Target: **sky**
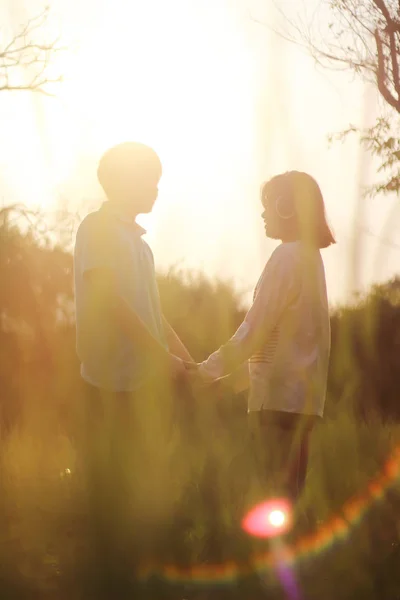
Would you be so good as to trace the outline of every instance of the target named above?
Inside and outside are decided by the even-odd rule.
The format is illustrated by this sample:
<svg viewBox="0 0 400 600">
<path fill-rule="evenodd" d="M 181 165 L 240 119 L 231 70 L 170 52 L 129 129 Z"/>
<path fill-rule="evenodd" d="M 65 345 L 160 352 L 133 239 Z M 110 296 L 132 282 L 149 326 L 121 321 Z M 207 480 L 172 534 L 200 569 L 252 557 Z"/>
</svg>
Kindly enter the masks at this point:
<svg viewBox="0 0 400 600">
<path fill-rule="evenodd" d="M 51 27 L 58 30 L 69 50 L 60 55 L 52 69 L 64 73 L 64 80 L 55 90 L 55 99 L 19 93 L 0 95 L 0 177 L 3 203 L 19 202 L 51 212 L 61 205 L 83 216 L 104 200 L 96 179 L 96 164 L 103 151 L 115 143 L 131 139 L 151 144 L 161 156 L 163 171 L 159 198 L 152 215 L 141 218 L 159 270 L 191 269 L 232 281 L 247 302 L 261 271 L 276 243 L 265 239 L 259 197 L 260 183 L 279 172 L 294 169 L 307 171 L 318 180 L 325 198 L 327 213 L 337 239 L 336 246 L 323 251 L 331 304 L 346 302 L 354 291 L 366 289 L 374 282 L 387 280 L 399 270 L 400 238 L 396 239 L 396 226 L 399 221 L 397 198 L 360 199 L 361 188 L 377 179 L 376 166 L 355 140 L 329 145 L 327 136 L 352 124 L 366 125 L 375 119 L 378 108 L 376 92 L 348 74 L 319 69 L 302 49 L 277 37 L 267 25 L 280 26 L 280 15 L 270 0 L 53 0 Z M 0 8 L 4 38 L 44 6 L 39 0 L 4 0 Z M 287 0 L 275 1 L 290 17 L 300 4 Z M 318 0 L 307 0 L 308 9 Z"/>
</svg>

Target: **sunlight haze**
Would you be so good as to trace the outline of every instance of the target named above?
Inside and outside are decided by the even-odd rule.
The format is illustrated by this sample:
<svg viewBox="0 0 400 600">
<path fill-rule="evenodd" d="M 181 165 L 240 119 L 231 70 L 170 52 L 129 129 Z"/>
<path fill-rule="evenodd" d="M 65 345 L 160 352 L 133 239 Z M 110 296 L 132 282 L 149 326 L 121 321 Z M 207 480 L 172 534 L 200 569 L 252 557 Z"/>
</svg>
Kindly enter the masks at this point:
<svg viewBox="0 0 400 600">
<path fill-rule="evenodd" d="M 164 164 L 160 193 L 153 215 L 142 217 L 160 271 L 174 266 L 204 271 L 207 275 L 231 279 L 247 300 L 275 243 L 264 239 L 259 192 L 262 181 L 281 171 L 296 169 L 309 171 L 320 184 L 338 245 L 323 252 L 331 302 L 344 301 L 353 284 L 363 287 L 376 280 L 384 280 L 396 273 L 400 250 L 392 230 L 392 244 L 380 243 L 379 236 L 398 199 L 364 200 L 364 215 L 354 214 L 361 187 L 376 180 L 373 162 L 361 152 L 355 139 L 329 146 L 327 136 L 352 124 L 367 124 L 375 115 L 377 101 L 374 92 L 344 73 L 323 72 L 301 49 L 284 41 L 260 23 L 273 24 L 281 19 L 272 2 L 236 0 L 110 0 L 96 1 L 58 0 L 51 3 L 54 19 L 71 51 L 61 55 L 54 66 L 65 72 L 65 80 L 57 89 L 57 98 L 13 94 L 1 95 L 1 122 L 0 165 L 3 188 L 3 203 L 20 202 L 52 211 L 60 203 L 83 216 L 104 199 L 95 178 L 97 162 L 106 147 L 125 140 L 141 141 L 154 147 Z M 44 7 L 38 1 L 5 0 L 0 12 L 10 31 Z M 351 277 L 351 245 L 355 215 L 370 232 L 361 236 L 363 259 L 355 282 Z M 277 3 L 289 12 L 293 4 L 288 1 Z"/>
</svg>

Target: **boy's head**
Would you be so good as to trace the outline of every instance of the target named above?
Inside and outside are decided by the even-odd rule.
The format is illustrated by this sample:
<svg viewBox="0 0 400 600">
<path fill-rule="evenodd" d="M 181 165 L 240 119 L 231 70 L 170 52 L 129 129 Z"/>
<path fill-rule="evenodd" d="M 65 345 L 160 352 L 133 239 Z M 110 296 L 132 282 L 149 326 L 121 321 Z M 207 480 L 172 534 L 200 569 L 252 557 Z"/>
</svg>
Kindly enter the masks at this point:
<svg viewBox="0 0 400 600">
<path fill-rule="evenodd" d="M 267 236 L 271 238 L 286 241 L 303 240 L 311 243 L 319 248 L 325 248 L 335 243 L 335 241 L 326 219 L 324 200 L 320 189 L 317 183 L 309 174 L 296 171 L 292 171 L 275 176 L 262 186 L 261 198 L 264 209 L 263 216 Z"/>
<path fill-rule="evenodd" d="M 103 188 L 108 199 L 119 204 L 126 211 L 134 215 L 151 212 L 158 195 L 158 186 L 162 173 L 161 161 L 155 151 L 144 144 L 133 142 L 125 142 L 113 147 L 105 152 L 99 163 L 97 174 L 99 182 Z"/>
</svg>

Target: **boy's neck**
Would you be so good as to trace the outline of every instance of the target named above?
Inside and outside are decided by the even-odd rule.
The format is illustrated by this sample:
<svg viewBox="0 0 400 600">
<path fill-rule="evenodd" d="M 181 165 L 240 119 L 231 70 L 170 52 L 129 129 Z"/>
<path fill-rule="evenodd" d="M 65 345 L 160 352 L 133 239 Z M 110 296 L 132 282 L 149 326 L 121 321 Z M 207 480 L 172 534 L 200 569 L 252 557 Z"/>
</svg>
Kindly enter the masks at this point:
<svg viewBox="0 0 400 600">
<path fill-rule="evenodd" d="M 120 214 L 127 218 L 131 219 L 135 221 L 139 213 L 135 211 L 134 207 L 130 206 L 124 201 L 113 198 L 112 199 L 108 198 L 107 200 L 111 206 L 113 206 L 116 211 Z"/>
</svg>

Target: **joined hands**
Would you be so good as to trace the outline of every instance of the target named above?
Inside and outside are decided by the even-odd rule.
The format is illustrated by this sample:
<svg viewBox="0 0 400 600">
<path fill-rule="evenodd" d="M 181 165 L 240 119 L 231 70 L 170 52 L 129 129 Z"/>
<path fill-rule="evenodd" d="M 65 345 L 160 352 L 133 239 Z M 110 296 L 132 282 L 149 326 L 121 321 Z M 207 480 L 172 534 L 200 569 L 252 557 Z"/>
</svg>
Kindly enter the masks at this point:
<svg viewBox="0 0 400 600">
<path fill-rule="evenodd" d="M 207 389 L 219 395 L 220 395 L 226 392 L 228 388 L 226 378 L 221 378 L 217 379 L 210 376 L 202 367 L 202 363 L 186 361 L 174 356 L 172 359 L 172 373 L 174 378 L 185 381 L 192 387 L 194 391 L 198 390 L 199 391 Z"/>
</svg>

